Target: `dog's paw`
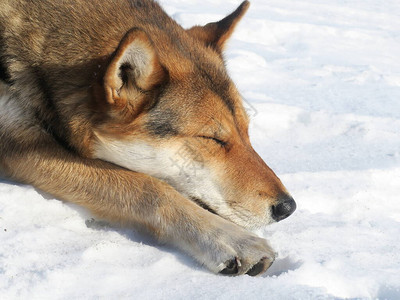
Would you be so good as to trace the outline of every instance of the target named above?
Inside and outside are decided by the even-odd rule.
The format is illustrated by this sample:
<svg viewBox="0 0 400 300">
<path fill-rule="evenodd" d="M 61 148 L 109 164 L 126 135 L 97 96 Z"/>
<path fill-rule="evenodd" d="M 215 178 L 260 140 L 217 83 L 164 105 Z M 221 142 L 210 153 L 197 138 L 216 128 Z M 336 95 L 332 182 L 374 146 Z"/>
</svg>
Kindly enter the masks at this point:
<svg viewBox="0 0 400 300">
<path fill-rule="evenodd" d="M 253 236 L 251 236 L 248 240 L 239 242 L 237 245 L 230 246 L 235 249 L 236 248 L 237 255 L 233 258 L 223 263 L 223 265 L 219 267 L 223 269 L 218 273 L 225 275 L 235 276 L 237 275 L 246 274 L 251 276 L 255 276 L 259 275 L 263 273 L 271 266 L 275 259 L 275 254 L 271 247 L 268 244 L 266 240 Z"/>
<path fill-rule="evenodd" d="M 223 275 L 235 276 L 245 274 L 252 276 L 256 276 L 262 274 L 271 266 L 275 259 L 275 253 L 266 240 L 257 236 L 234 224 L 230 223 L 229 225 L 225 224 L 223 231 L 219 231 L 215 238 L 213 247 L 207 251 L 208 256 L 205 260 L 203 256 L 203 260 L 210 270 Z"/>
<path fill-rule="evenodd" d="M 256 276 L 261 274 L 265 272 L 272 264 L 274 260 L 274 258 L 263 257 L 260 261 L 251 267 L 246 273 L 248 275 L 252 276 Z M 242 264 L 239 258 L 235 257 L 235 258 L 225 263 L 226 267 L 221 271 L 219 273 L 223 275 L 228 275 L 235 276 L 240 274 L 240 270 L 242 270 L 246 268 L 242 268 Z"/>
</svg>

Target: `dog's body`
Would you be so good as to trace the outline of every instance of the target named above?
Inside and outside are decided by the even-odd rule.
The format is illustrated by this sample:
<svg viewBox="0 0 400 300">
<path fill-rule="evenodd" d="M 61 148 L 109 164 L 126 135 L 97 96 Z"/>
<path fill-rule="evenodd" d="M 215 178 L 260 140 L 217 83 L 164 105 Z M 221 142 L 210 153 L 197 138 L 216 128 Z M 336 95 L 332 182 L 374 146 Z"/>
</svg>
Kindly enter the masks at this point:
<svg viewBox="0 0 400 300">
<path fill-rule="evenodd" d="M 246 1 L 231 15 L 219 22 L 185 30 L 168 17 L 156 3 L 150 0 L 125 0 L 103 1 L 74 0 L 58 2 L 51 1 L 3 0 L 0 6 L 0 80 L 0 124 L 0 172 L 8 177 L 34 186 L 65 200 L 80 204 L 106 219 L 145 229 L 158 239 L 178 246 L 215 272 L 256 275 L 266 270 L 274 259 L 274 253 L 264 240 L 243 229 L 259 227 L 286 218 L 295 210 L 295 204 L 279 180 L 252 149 L 247 132 L 248 120 L 239 95 L 226 72 L 222 56 L 223 46 L 250 4 Z"/>
</svg>

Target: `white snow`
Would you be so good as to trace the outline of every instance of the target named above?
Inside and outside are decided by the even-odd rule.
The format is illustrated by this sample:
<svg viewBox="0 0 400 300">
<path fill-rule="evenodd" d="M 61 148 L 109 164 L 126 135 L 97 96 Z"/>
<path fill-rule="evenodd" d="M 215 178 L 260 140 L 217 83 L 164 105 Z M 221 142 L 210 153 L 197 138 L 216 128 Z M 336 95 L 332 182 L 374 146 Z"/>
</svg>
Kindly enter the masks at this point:
<svg viewBox="0 0 400 300">
<path fill-rule="evenodd" d="M 177 250 L 157 244 L 150 238 L 127 229 L 115 228 L 99 222 L 90 222 L 92 216 L 85 210 L 41 194 L 31 187 L 0 180 L 0 299 L 296 299 L 370 298 L 400 299 L 400 9 L 399 0 L 327 0 L 253 0 L 251 8 L 229 44 L 226 54 L 231 75 L 247 101 L 252 119 L 251 137 L 255 148 L 281 178 L 298 203 L 298 210 L 290 218 L 260 231 L 261 235 L 268 239 L 279 253 L 278 259 L 266 274 L 257 278 L 246 276 L 232 278 L 214 275 Z M 240 0 L 161 0 L 165 9 L 185 27 L 217 20 L 240 4 Z"/>
</svg>

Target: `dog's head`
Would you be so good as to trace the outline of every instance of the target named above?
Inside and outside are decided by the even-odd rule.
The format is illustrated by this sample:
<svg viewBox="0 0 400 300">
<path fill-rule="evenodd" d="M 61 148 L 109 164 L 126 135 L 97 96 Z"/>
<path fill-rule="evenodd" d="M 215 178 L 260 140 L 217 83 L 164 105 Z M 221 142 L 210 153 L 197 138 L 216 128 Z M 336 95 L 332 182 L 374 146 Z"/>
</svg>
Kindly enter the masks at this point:
<svg viewBox="0 0 400 300">
<path fill-rule="evenodd" d="M 222 55 L 223 47 L 249 6 L 246 0 L 237 10 L 221 21 L 184 30 L 171 20 L 163 24 L 163 28 L 148 25 L 143 29 L 135 28 L 128 32 L 120 43 L 111 60 L 104 77 L 104 100 L 106 104 L 106 121 L 101 122 L 96 132 L 97 140 L 94 151 L 97 158 L 113 162 L 126 168 L 151 175 L 166 181 L 182 194 L 207 209 L 231 221 L 247 228 L 256 228 L 288 217 L 295 209 L 295 203 L 273 171 L 268 167 L 251 146 L 248 134 L 249 119 L 244 108 L 241 96 L 227 74 Z"/>
</svg>

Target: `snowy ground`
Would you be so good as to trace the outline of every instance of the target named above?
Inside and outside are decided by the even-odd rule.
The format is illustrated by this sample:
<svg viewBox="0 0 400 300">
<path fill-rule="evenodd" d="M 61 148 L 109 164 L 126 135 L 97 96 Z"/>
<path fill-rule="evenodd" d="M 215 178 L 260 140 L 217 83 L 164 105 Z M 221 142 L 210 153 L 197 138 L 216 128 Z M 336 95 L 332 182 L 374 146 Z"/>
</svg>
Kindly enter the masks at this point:
<svg viewBox="0 0 400 300">
<path fill-rule="evenodd" d="M 41 195 L 32 188 L 4 181 L 0 182 L 0 299 L 122 299 L 306 299 L 361 298 L 400 299 L 400 2 L 396 0 L 377 1 L 373 0 L 253 0 L 251 9 L 237 31 L 227 50 L 228 67 L 239 88 L 251 106 L 253 144 L 261 155 L 280 176 L 297 201 L 299 208 L 291 218 L 260 231 L 280 254 L 268 273 L 258 278 L 244 277 L 230 278 L 213 275 L 186 256 L 171 248 L 157 245 L 145 236 L 128 230 L 115 228 L 96 222 L 90 222 L 91 216 L 81 208 Z M 237 0 L 162 0 L 165 9 L 185 27 L 218 19 L 241 3 Z"/>
</svg>

